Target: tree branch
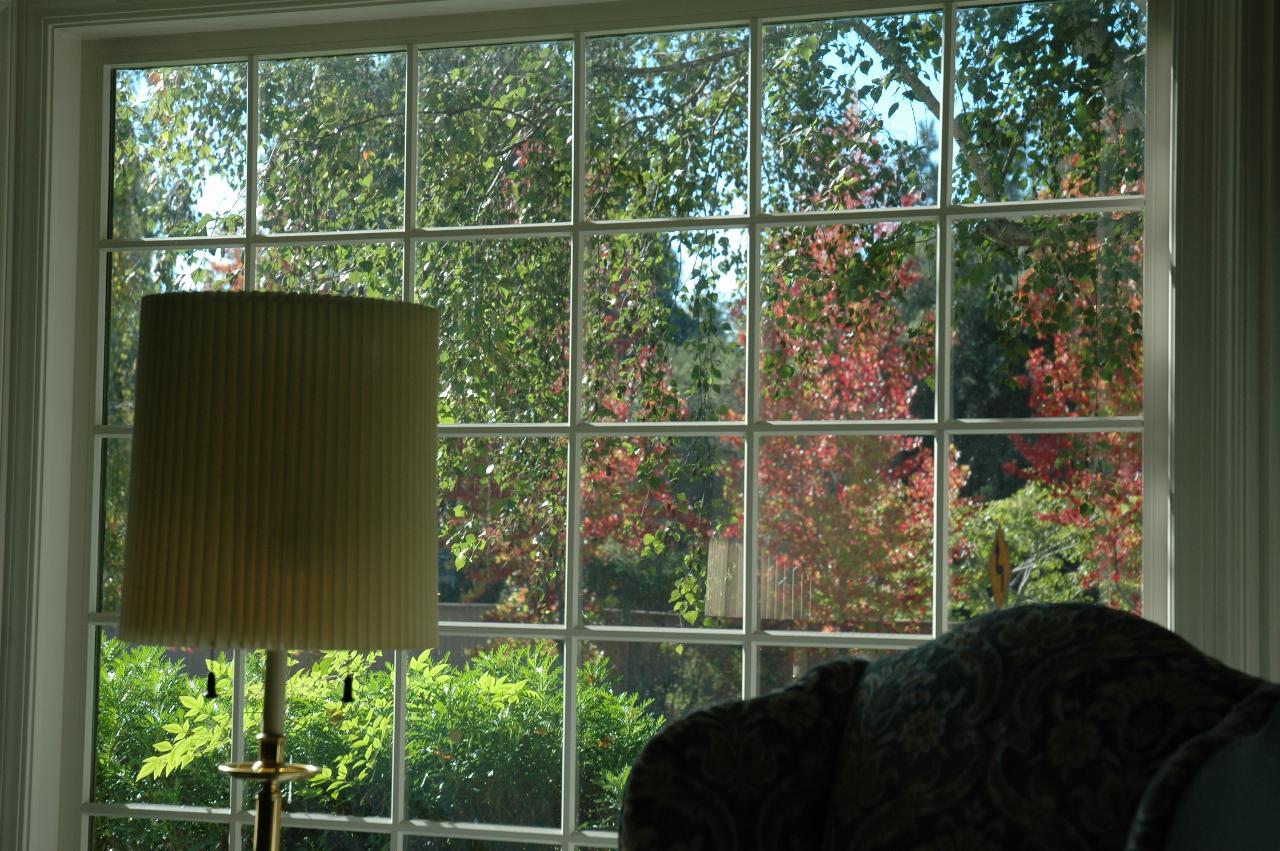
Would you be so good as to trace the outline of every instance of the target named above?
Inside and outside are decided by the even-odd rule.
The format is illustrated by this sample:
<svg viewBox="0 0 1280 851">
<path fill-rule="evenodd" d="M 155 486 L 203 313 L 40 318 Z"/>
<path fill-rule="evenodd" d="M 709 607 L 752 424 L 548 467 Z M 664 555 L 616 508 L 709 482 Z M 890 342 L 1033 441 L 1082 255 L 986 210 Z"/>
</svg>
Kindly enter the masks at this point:
<svg viewBox="0 0 1280 851">
<path fill-rule="evenodd" d="M 648 67 L 608 64 L 607 63 L 593 64 L 591 68 L 592 72 L 603 72 L 614 73 L 629 76 L 655 76 L 671 72 L 692 69 L 719 62 L 736 54 L 742 52 L 741 48 L 736 47 L 706 56 L 674 63 L 652 67 Z"/>
<path fill-rule="evenodd" d="M 863 20 L 855 19 L 852 25 L 855 30 L 901 78 L 911 91 L 941 120 L 942 112 L 941 104 L 921 78 L 910 65 L 899 47 L 887 43 Z M 962 154 L 966 160 L 986 198 L 993 201 L 999 198 L 996 186 L 989 172 L 973 147 L 967 129 L 952 114 L 952 134 L 960 146 Z"/>
</svg>

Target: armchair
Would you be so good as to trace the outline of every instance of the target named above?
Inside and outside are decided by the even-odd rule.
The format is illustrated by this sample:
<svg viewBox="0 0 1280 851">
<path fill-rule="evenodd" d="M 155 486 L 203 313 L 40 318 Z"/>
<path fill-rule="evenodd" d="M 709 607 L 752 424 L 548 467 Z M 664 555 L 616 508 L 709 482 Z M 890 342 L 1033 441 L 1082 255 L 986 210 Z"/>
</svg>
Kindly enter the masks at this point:
<svg viewBox="0 0 1280 851">
<path fill-rule="evenodd" d="M 1280 705 L 1280 687 L 1225 667 L 1167 630 L 1134 616 L 1087 604 L 1024 605 L 973 619 L 928 644 L 872 662 L 852 658 L 822 665 L 786 690 L 697 712 L 669 726 L 643 750 L 628 780 L 620 828 L 623 851 L 750 851 L 914 849 L 1122 849 L 1149 851 L 1164 847 L 1184 789 L 1220 745 L 1259 732 Z"/>
</svg>

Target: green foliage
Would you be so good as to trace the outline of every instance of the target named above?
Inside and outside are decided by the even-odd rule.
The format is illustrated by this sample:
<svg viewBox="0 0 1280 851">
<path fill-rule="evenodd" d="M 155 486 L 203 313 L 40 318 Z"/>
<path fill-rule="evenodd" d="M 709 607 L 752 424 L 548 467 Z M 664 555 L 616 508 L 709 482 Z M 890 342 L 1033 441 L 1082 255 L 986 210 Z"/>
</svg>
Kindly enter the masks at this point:
<svg viewBox="0 0 1280 851">
<path fill-rule="evenodd" d="M 231 717 L 228 701 L 215 703 L 204 698 L 205 678 L 191 676 L 183 659 L 157 647 L 135 646 L 104 635 L 100 643 L 94 785 L 94 799 L 119 803 L 145 801 L 150 803 L 225 806 L 228 786 L 215 767 L 230 757 Z M 207 663 L 218 678 L 222 694 L 230 695 L 231 665 L 221 656 Z"/>
<path fill-rule="evenodd" d="M 744 27 L 651 34 L 596 37 L 588 40 L 588 118 L 591 147 L 587 178 L 588 207 L 591 218 L 609 219 L 710 215 L 746 212 L 748 33 Z"/>
<path fill-rule="evenodd" d="M 260 187 L 258 221 L 266 232 L 379 229 L 403 224 L 404 182 L 406 55 L 400 52 L 260 61 L 260 141 L 258 163 Z"/>
<path fill-rule="evenodd" d="M 472 46 L 422 50 L 419 80 L 419 145 L 421 181 L 418 217 L 419 225 L 505 224 L 519 222 L 568 220 L 570 211 L 572 110 L 572 42 L 554 42 Z"/>
<path fill-rule="evenodd" d="M 216 235 L 242 233 L 245 219 L 243 201 L 218 204 L 212 212 L 200 210 L 202 197 L 216 182 L 227 185 L 232 199 L 244 190 L 247 141 L 247 66 L 244 62 L 119 70 L 115 72 L 114 101 L 111 231 L 114 236 L 131 237 Z"/>
<path fill-rule="evenodd" d="M 961 503 L 952 519 L 953 527 L 961 529 L 972 546 L 962 544 L 953 548 L 951 596 L 951 617 L 965 619 L 994 610 L 986 564 L 998 528 L 1004 528 L 1013 568 L 1009 605 L 1036 602 L 1096 602 L 1099 594 L 1085 585 L 1079 566 L 1088 560 L 1091 542 L 1089 529 L 1048 521 L 1045 516 L 1062 507 L 1062 501 L 1036 482 L 1029 482 L 1008 497 L 987 502 Z"/>
<path fill-rule="evenodd" d="M 968 8 L 958 11 L 956 136 L 961 148 L 955 175 L 956 201 L 988 201 L 1142 192 L 1145 103 L 1146 0 L 1123 0 L 1103 5 L 1089 0 L 1061 0 L 1057 2 Z"/>
<path fill-rule="evenodd" d="M 559 824 L 563 725 L 563 668 L 555 642 L 498 643 L 456 662 L 427 651 L 409 660 L 406 753 L 408 807 L 411 817 L 551 826 Z M 138 647 L 107 637 L 101 647 L 95 800 L 226 806 L 228 787 L 215 765 L 229 758 L 231 664 L 221 657 L 207 663 L 218 679 L 219 699 L 204 698 L 204 680 L 188 676 L 184 663 L 161 648 Z M 320 774 L 291 788 L 291 809 L 366 815 L 389 813 L 394 676 L 378 655 L 331 652 L 294 667 L 288 682 L 287 733 L 290 758 L 322 765 Z M 607 657 L 587 658 L 578 673 L 579 761 L 583 786 L 580 816 L 584 824 L 611 827 L 628 769 L 639 751 L 665 721 L 649 701 L 621 690 Z M 103 842 L 146 844 L 148 821 L 110 820 L 96 826 Z M 246 688 L 245 730 L 255 729 L 261 704 L 261 677 L 252 670 Z M 341 678 L 357 670 L 357 701 L 341 704 Z"/>
</svg>

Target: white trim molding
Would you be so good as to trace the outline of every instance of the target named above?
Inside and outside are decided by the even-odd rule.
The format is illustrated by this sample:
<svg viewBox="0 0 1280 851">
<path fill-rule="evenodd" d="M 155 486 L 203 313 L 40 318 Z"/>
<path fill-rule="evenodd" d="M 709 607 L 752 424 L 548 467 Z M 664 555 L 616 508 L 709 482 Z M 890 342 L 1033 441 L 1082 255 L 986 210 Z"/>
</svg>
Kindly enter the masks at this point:
<svg viewBox="0 0 1280 851">
<path fill-rule="evenodd" d="M 21 847 L 8 840 L 21 808 L 22 789 L 20 756 L 23 720 L 18 704 L 25 702 L 14 698 L 16 685 L 22 685 L 20 670 L 11 663 L 12 649 L 25 646 L 25 620 L 10 615 L 11 604 L 23 594 L 17 587 L 19 572 L 12 567 L 9 546 L 9 530 L 12 487 L 10 453 L 14 432 L 12 415 L 15 411 L 11 399 L 13 353 L 10 328 L 13 311 L 13 214 L 15 163 L 15 130 L 17 126 L 16 83 L 18 32 L 16 4 L 11 0 L 0 0 L 0 519 L 0 605 L 0 683 L 4 683 L 5 698 L 0 707 L 0 844 Z"/>
<path fill-rule="evenodd" d="M 1272 0 L 1178 0 L 1175 8 L 1173 250 L 1175 364 L 1173 418 L 1173 489 L 1175 573 L 1173 623 L 1181 634 L 1230 665 L 1280 680 L 1280 446 L 1280 341 L 1280 184 L 1275 160 L 1280 141 L 1280 14 Z"/>
</svg>

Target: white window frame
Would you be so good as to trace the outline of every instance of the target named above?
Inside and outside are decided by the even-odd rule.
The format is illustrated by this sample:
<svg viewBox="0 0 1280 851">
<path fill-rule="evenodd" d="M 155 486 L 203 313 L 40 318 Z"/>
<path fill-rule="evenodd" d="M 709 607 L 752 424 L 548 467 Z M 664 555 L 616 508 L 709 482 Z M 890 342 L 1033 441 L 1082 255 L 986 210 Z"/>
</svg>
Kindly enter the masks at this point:
<svg viewBox="0 0 1280 851">
<path fill-rule="evenodd" d="M 108 248 L 243 245 L 250 280 L 256 244 L 334 241 L 332 236 L 255 235 L 252 179 L 245 237 L 109 241 L 105 231 L 108 170 L 106 117 L 111 67 L 345 50 L 409 48 L 406 176 L 416 175 L 416 48 L 424 46 L 572 36 L 575 42 L 575 137 L 585 138 L 583 42 L 588 35 L 743 23 L 752 27 L 751 205 L 746 216 L 601 223 L 584 219 L 581 145 L 575 145 L 573 220 L 564 226 L 414 229 L 416 181 L 406 181 L 406 229 L 379 235 L 403 241 L 406 294 L 414 290 L 414 239 L 547 233 L 571 235 L 577 262 L 588 235 L 600 232 L 743 226 L 751 233 L 749 316 L 758 317 L 759 229 L 779 223 L 927 220 L 938 225 L 938 304 L 950 304 L 949 222 L 986 214 L 1143 211 L 1146 242 L 1144 277 L 1145 388 L 1143 415 L 1075 420 L 960 421 L 950 418 L 948 346 L 939 345 L 938 419 L 898 424 L 778 424 L 758 420 L 704 425 L 585 424 L 579 414 L 580 363 L 571 358 L 570 420 L 565 426 L 441 426 L 441 436 L 555 434 L 579 443 L 587 435 L 740 433 L 752 447 L 762 434 L 929 434 L 942 460 L 952 434 L 1110 430 L 1142 431 L 1144 454 L 1143 587 L 1145 616 L 1169 624 L 1169 358 L 1169 281 L 1170 52 L 1167 2 L 1151 0 L 1148 55 L 1146 195 L 973 205 L 951 205 L 949 137 L 953 39 L 946 38 L 939 199 L 937 207 L 775 215 L 759 210 L 761 22 L 945 7 L 948 33 L 954 32 L 954 9 L 986 2 L 809 2 L 799 7 L 770 0 L 737 3 L 689 0 L 683 2 L 607 3 L 508 13 L 506 26 L 495 28 L 490 14 L 426 15 L 410 22 L 379 20 L 388 9 L 315 6 L 336 20 L 298 29 L 245 29 L 263 20 L 284 24 L 301 14 L 274 3 L 271 15 L 216 18 L 210 32 L 183 16 L 155 15 L 122 22 L 117 14 L 41 18 L 41 48 L 25 67 L 51 72 L 42 89 L 48 122 L 34 147 L 45 152 L 43 185 L 26 197 L 44 197 L 48 208 L 40 251 L 31 264 L 44 285 L 36 315 L 44 318 L 44 390 L 38 464 L 31 551 L 39 556 L 31 593 L 40 623 L 27 625 L 26 651 L 54 665 L 53 674 L 31 672 L 31 737 L 54 733 L 63 748 L 55 761 L 26 760 L 23 769 L 28 789 L 58 790 L 51 800 L 18 800 L 29 837 L 58 836 L 57 847 L 86 847 L 90 816 L 190 817 L 243 824 L 252 822 L 234 791 L 228 812 L 89 803 L 96 629 L 115 620 L 93 612 L 96 593 L 85 580 L 96 566 L 97 464 L 101 442 L 129 431 L 95 424 L 99 415 L 105 264 Z M 577 641 L 670 638 L 743 647 L 743 692 L 755 694 L 757 648 L 765 646 L 911 647 L 932 637 L 762 632 L 758 627 L 754 583 L 744 581 L 745 630 L 659 630 L 585 625 L 578 617 L 576 575 L 567 569 L 565 622 L 558 625 L 448 625 L 443 631 L 460 636 L 521 635 L 563 639 L 565 671 L 577 669 Z M 427 833 L 511 841 L 549 841 L 565 848 L 615 844 L 611 834 L 573 830 L 577 794 L 573 742 L 576 713 L 565 712 L 562 830 L 453 827 L 404 820 L 403 776 L 393 781 L 392 849 L 405 835 Z M 946 462 L 935 464 L 935 635 L 946 631 Z M 289 814 L 286 825 L 385 830 L 385 820 Z M 395 765 L 403 765 L 405 654 L 398 654 Z M 576 486 L 568 490 L 568 563 L 577 563 Z M 756 353 L 748 349 L 747 410 L 759 411 Z M 744 473 L 747 516 L 754 516 L 755 453 L 750 452 Z M 572 315 L 580 339 L 581 262 L 573 263 Z M 249 168 L 253 170 L 255 84 L 250 70 Z M 565 682 L 566 707 L 575 706 L 574 676 Z M 58 251 L 54 241 L 68 233 L 76 251 Z M 940 309 L 936 340 L 943 342 L 948 317 Z M 576 483 L 578 451 L 573 451 L 567 481 Z M 57 717 L 41 715 L 38 706 L 61 708 Z M 199 49 L 176 50 L 199 34 Z M 244 739 L 236 710 L 236 750 Z M 754 535 L 747 535 L 747 560 L 751 564 Z M 407 31 L 423 36 L 411 42 L 398 36 Z M 57 623 L 59 596 L 66 621 Z"/>
</svg>

